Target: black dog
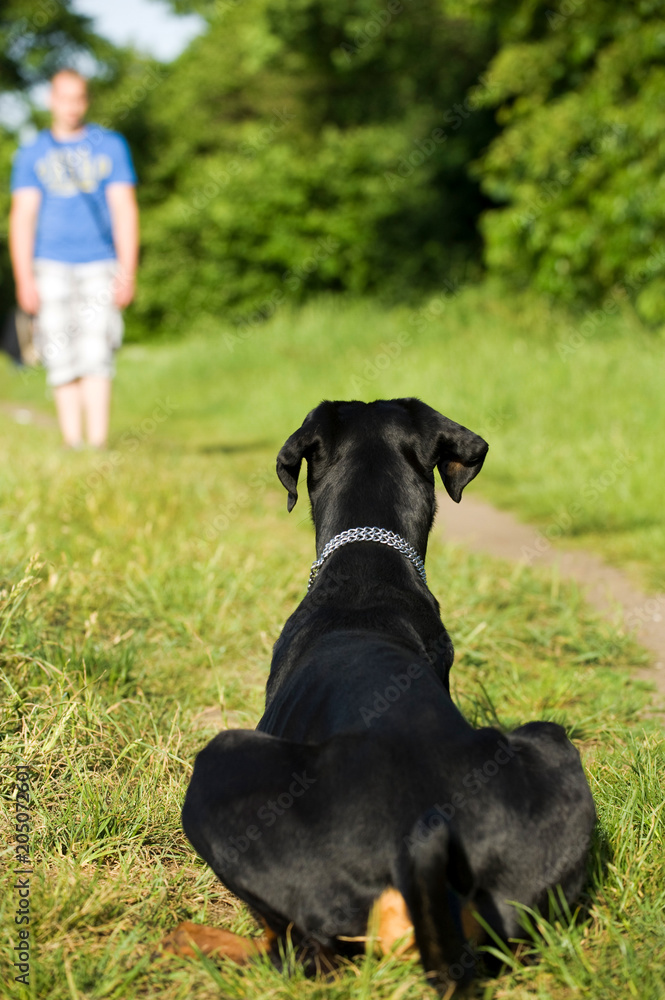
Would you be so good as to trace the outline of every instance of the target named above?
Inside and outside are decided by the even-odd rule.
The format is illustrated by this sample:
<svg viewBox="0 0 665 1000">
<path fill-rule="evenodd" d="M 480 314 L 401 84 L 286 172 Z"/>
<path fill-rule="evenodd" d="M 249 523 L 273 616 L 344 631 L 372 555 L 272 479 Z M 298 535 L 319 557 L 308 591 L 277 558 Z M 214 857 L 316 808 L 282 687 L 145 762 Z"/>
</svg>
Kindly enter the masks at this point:
<svg viewBox="0 0 665 1000">
<path fill-rule="evenodd" d="M 277 455 L 277 474 L 288 491 L 288 511 L 295 507 L 300 464 L 306 459 L 318 558 L 309 591 L 275 643 L 264 714 L 256 731 L 223 731 L 198 755 L 183 810 L 183 826 L 190 841 L 220 879 L 262 919 L 268 933 L 259 941 L 185 924 L 167 939 L 167 949 L 187 953 L 190 940 L 203 951 L 216 951 L 241 961 L 263 949 L 279 962 L 280 943 L 291 940 L 305 962 L 329 963 L 362 950 L 373 905 L 379 904 L 374 926 L 385 950 L 412 928 L 424 967 L 439 990 L 468 979 L 476 959 L 468 939 L 479 939 L 473 911 L 504 941 L 520 932 L 519 914 L 511 902 L 547 909 L 549 891 L 559 884 L 568 902 L 581 890 L 595 811 L 578 754 L 559 725 L 535 721 L 505 736 L 493 728 L 472 729 L 450 699 L 447 682 L 454 651 L 421 568 L 435 511 L 434 466 L 455 502 L 482 467 L 488 446 L 481 438 L 415 399 L 373 402 L 325 402 L 313 410 Z"/>
</svg>

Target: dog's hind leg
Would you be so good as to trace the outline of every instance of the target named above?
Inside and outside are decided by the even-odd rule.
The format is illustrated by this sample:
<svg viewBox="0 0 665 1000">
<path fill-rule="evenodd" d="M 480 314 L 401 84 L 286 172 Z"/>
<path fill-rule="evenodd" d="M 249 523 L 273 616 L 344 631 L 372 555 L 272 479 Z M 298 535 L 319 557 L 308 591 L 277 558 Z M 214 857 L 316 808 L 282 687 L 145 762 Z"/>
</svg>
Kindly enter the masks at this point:
<svg viewBox="0 0 665 1000">
<path fill-rule="evenodd" d="M 221 733 L 198 754 L 183 808 L 182 821 L 186 836 L 223 884 L 255 912 L 281 941 L 290 938 L 296 948 L 336 951 L 335 940 L 365 934 L 369 909 L 389 870 L 388 856 L 377 855 L 374 835 L 367 832 L 365 845 L 349 835 L 349 820 L 341 818 L 350 813 L 356 818 L 364 812 L 370 830 L 375 811 L 364 790 L 357 761 L 381 756 L 381 749 L 370 750 L 374 740 L 367 734 L 345 734 L 321 745 L 295 743 L 257 731 L 234 730 Z M 366 855 L 373 845 L 373 876 L 368 875 Z M 229 937 L 220 944 L 234 950 L 238 942 Z"/>
</svg>

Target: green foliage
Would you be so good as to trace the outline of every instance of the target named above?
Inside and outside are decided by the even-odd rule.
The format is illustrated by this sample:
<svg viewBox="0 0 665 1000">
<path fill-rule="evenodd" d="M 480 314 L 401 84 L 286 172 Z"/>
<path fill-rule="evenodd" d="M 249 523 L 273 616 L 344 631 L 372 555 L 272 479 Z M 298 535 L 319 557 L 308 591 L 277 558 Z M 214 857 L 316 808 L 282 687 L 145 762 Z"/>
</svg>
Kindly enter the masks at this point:
<svg viewBox="0 0 665 1000">
<path fill-rule="evenodd" d="M 662 135 L 662 117 L 665 106 L 665 36 L 662 0 L 646 0 L 634 4 L 567 1 L 557 4 L 524 0 L 503 22 L 503 45 L 490 66 L 484 104 L 497 107 L 502 130 L 476 166 L 484 191 L 501 206 L 486 213 L 482 225 L 489 268 L 520 284 L 527 284 L 567 302 L 632 301 L 641 317 L 650 322 L 665 321 L 665 148 Z"/>
<path fill-rule="evenodd" d="M 68 2 L 35 7 L 24 0 L 12 0 L 0 13 L 1 82 L 21 89 L 86 51 L 97 61 L 91 117 L 123 132 L 130 141 L 139 174 L 143 249 L 137 300 L 128 317 L 134 339 L 179 333 L 194 318 L 203 323 L 222 317 L 245 329 L 271 316 L 278 308 L 324 291 L 346 291 L 412 301 L 426 289 L 449 287 L 480 274 L 481 243 L 489 269 L 521 287 L 529 286 L 561 302 L 600 305 L 607 314 L 628 301 L 648 324 L 665 320 L 665 153 L 661 126 L 665 89 L 665 0 L 641 0 L 637 3 L 562 0 L 549 8 L 547 0 L 381 0 L 211 0 L 170 0 L 175 11 L 201 13 L 208 27 L 173 64 L 165 65 L 100 41 Z M 0 135 L 0 161 L 6 160 L 9 138 Z M 7 250 L 0 259 L 0 277 L 7 277 Z"/>
<path fill-rule="evenodd" d="M 373 3 L 267 0 L 208 5 L 209 28 L 171 68 L 140 109 L 148 130 L 140 144 L 146 154 L 141 193 L 143 213 L 143 259 L 136 315 L 144 333 L 179 331 L 190 316 L 225 316 L 242 323 L 321 290 L 380 291 L 403 295 L 440 281 L 466 260 L 476 245 L 475 219 L 482 203 L 476 184 L 467 178 L 466 165 L 484 145 L 492 127 L 489 113 L 464 104 L 469 87 L 477 83 L 488 52 L 488 35 L 467 21 L 446 19 L 432 0 L 393 0 L 378 11 Z"/>
<path fill-rule="evenodd" d="M 37 4 L 32 0 L 5 0 L 0 12 L 0 91 L 17 91 L 49 78 L 59 67 L 74 64 L 81 55 L 90 53 L 91 47 L 109 50 L 110 46 L 94 36 L 90 29 L 91 19 L 71 10 L 71 0 L 46 1 Z"/>
</svg>

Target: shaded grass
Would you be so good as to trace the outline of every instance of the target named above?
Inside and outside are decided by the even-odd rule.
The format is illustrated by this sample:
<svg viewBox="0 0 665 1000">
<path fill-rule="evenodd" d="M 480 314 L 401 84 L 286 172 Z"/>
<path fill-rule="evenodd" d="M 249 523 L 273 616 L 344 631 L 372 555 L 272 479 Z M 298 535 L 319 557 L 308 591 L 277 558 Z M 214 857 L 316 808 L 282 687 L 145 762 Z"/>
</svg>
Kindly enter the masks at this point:
<svg viewBox="0 0 665 1000">
<path fill-rule="evenodd" d="M 60 453 L 55 431 L 17 425 L 0 444 L 3 554 L 0 570 L 3 843 L 11 860 L 13 775 L 17 761 L 32 764 L 34 843 L 32 996 L 52 998 L 153 997 L 405 998 L 430 996 L 418 964 L 368 958 L 331 983 L 289 979 L 262 964 L 245 971 L 204 963 L 151 958 L 159 938 L 181 919 L 216 921 L 243 933 L 253 927 L 248 915 L 193 854 L 180 829 L 179 813 L 194 754 L 217 729 L 201 711 L 216 706 L 230 725 L 253 727 L 260 716 L 271 645 L 305 587 L 314 544 L 304 497 L 290 518 L 273 468 L 276 449 L 318 398 L 355 395 L 350 380 L 405 317 L 336 304 L 278 318 L 232 351 L 208 335 L 184 345 L 129 349 L 122 361 L 114 423 L 115 450 L 106 455 Z M 535 717 L 560 721 L 577 741 L 589 771 L 600 820 L 581 917 L 538 922 L 545 938 L 528 945 L 538 962 L 517 965 L 496 979 L 480 979 L 471 994 L 480 997 L 662 997 L 664 872 L 662 735 L 638 721 L 649 692 L 628 673 L 646 657 L 626 636 L 591 615 L 572 586 L 561 586 L 554 573 L 537 574 L 442 546 L 434 536 L 428 557 L 428 577 L 456 646 L 454 696 L 471 721 L 510 728 Z M 540 462 L 517 381 L 501 391 L 525 411 L 493 435 L 482 426 L 499 400 L 498 379 L 492 390 L 441 376 L 432 327 L 367 388 L 366 396 L 416 393 L 490 438 L 493 458 L 481 477 L 498 496 L 552 497 L 580 458 L 582 432 L 556 454 L 558 463 Z M 1 980 L 11 987 L 15 900 L 9 871 L 0 901 Z M 475 333 L 480 358 L 489 357 L 492 330 L 499 350 L 518 342 L 499 307 L 486 333 Z M 509 452 L 518 439 L 522 428 L 521 485 L 507 478 Z M 462 341 L 446 353 L 464 374 L 472 363 Z M 450 304 L 460 336 L 469 303 L 462 297 Z M 43 391 L 38 376 L 21 386 L 22 395 L 37 401 Z"/>
</svg>

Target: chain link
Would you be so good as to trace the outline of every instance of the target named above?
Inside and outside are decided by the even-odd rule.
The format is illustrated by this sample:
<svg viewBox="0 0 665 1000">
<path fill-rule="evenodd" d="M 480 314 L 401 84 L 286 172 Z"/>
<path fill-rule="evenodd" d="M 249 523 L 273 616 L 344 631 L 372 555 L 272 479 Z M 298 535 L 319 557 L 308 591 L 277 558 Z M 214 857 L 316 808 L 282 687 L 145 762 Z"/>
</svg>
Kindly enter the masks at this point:
<svg viewBox="0 0 665 1000">
<path fill-rule="evenodd" d="M 428 585 L 423 561 L 414 548 L 401 536 L 387 529 L 375 527 L 364 527 L 348 529 L 334 536 L 325 546 L 320 556 L 312 565 L 309 578 L 308 591 L 311 587 L 321 567 L 325 561 L 335 550 L 348 543 L 362 541 L 372 541 L 387 545 L 404 554 L 414 566 L 425 584 Z"/>
</svg>

